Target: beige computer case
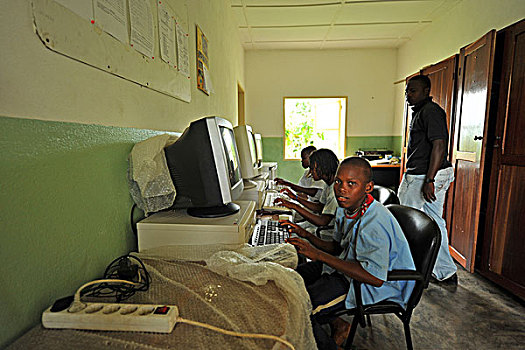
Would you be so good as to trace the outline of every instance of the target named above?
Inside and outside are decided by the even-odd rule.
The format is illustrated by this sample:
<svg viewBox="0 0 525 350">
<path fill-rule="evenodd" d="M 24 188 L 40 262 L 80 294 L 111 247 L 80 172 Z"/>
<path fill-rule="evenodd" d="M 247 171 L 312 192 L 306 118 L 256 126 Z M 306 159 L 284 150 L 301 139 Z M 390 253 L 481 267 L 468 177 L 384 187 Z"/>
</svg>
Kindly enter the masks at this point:
<svg viewBox="0 0 525 350">
<path fill-rule="evenodd" d="M 215 218 L 198 218 L 188 215 L 185 209 L 180 209 L 172 211 L 158 212 L 148 217 L 137 223 L 138 248 L 140 252 L 148 249 L 171 245 L 237 244 L 248 242 L 252 234 L 256 214 L 255 209 L 255 202 L 251 201 L 234 201 L 241 207 L 239 212 L 225 217 Z"/>
</svg>

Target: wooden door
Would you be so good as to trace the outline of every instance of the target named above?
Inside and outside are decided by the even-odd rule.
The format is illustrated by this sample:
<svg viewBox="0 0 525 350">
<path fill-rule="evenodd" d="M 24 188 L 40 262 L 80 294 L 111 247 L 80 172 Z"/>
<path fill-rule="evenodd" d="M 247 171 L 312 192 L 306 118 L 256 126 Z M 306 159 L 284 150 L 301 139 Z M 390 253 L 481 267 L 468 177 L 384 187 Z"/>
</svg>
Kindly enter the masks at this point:
<svg viewBox="0 0 525 350">
<path fill-rule="evenodd" d="M 496 96 L 497 101 L 496 118 L 494 137 L 490 141 L 493 149 L 485 231 L 480 267 L 481 272 L 486 276 L 504 286 L 525 300 L 525 191 L 525 20 L 515 24 L 497 33 L 497 58 L 501 57 L 501 73 L 494 76 L 499 82 L 499 92 Z"/>
<path fill-rule="evenodd" d="M 432 65 L 421 70 L 421 74 L 428 76 L 431 82 L 431 89 L 430 94 L 433 98 L 433 100 L 445 110 L 447 117 L 447 125 L 449 129 L 449 135 L 453 135 L 453 131 L 450 130 L 452 120 L 451 120 L 453 109 L 453 101 L 455 89 L 456 63 L 456 54 L 454 56 Z M 450 137 L 449 144 L 452 144 L 452 137 Z"/>
<path fill-rule="evenodd" d="M 484 160 L 485 156 L 488 115 L 489 110 L 494 56 L 495 34 L 494 29 L 475 42 L 461 49 L 458 64 L 458 85 L 454 132 L 454 145 L 452 157 L 452 162 L 455 167 L 455 183 L 448 196 L 452 196 L 451 220 L 450 243 L 452 256 L 466 269 L 473 272 L 480 213 Z"/>
<path fill-rule="evenodd" d="M 457 54 L 438 63 L 425 68 L 421 72 L 421 73 L 428 76 L 431 81 L 431 90 L 430 94 L 433 98 L 433 100 L 445 110 L 447 119 L 447 126 L 449 134 L 448 156 L 448 160 L 452 161 L 453 147 L 454 123 L 454 101 L 456 89 Z M 447 232 L 451 231 L 449 218 L 451 217 L 451 196 L 448 195 L 452 190 L 447 193 L 447 199 L 446 197 L 444 212 L 447 223 Z M 454 182 L 450 185 L 453 186 Z"/>
</svg>

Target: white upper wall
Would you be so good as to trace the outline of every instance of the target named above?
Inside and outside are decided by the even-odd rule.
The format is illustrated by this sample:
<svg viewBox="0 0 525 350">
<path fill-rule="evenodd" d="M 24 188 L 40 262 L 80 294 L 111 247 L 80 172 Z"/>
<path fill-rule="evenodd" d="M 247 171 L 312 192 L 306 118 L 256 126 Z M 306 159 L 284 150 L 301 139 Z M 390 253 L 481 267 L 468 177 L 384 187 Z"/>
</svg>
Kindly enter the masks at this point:
<svg viewBox="0 0 525 350">
<path fill-rule="evenodd" d="M 154 91 L 73 60 L 49 50 L 41 43 L 33 29 L 30 0 L 3 0 L 0 15 L 0 58 L 0 116 L 5 116 L 117 126 L 177 131 L 181 131 L 193 120 L 206 115 L 219 115 L 237 124 L 237 83 L 244 85 L 244 51 L 240 44 L 236 22 L 228 0 L 187 0 L 189 31 L 189 58 L 191 73 L 191 103 L 187 103 Z M 210 72 L 214 91 L 209 97 L 196 88 L 195 28 L 198 24 L 209 41 Z"/>
<path fill-rule="evenodd" d="M 411 40 L 399 48 L 397 59 L 398 65 L 397 69 L 396 80 L 400 80 L 424 67 L 438 62 L 459 52 L 461 48 L 475 41 L 492 29 L 498 30 L 525 18 L 525 0 L 463 0 L 434 22 Z M 394 125 L 394 135 L 401 135 L 403 119 L 404 97 L 404 84 L 397 84 L 396 89 L 396 109 Z"/>
<path fill-rule="evenodd" d="M 246 123 L 252 126 L 255 131 L 267 137 L 283 137 L 283 97 L 313 97 L 344 96 L 348 97 L 347 136 L 367 136 L 372 135 L 385 136 L 392 135 L 394 102 L 394 84 L 397 64 L 396 59 L 397 53 L 395 49 L 354 49 L 350 50 L 291 50 L 245 51 L 246 93 Z"/>
</svg>

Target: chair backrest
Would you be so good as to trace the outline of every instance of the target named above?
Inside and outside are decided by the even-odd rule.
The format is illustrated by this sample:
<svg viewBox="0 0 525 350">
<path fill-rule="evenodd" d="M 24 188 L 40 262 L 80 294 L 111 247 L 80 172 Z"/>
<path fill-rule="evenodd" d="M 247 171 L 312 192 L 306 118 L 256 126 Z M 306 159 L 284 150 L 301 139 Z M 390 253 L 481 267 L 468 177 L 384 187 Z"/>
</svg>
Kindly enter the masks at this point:
<svg viewBox="0 0 525 350">
<path fill-rule="evenodd" d="M 391 189 L 378 185 L 374 185 L 374 188 L 371 194 L 373 198 L 377 200 L 379 202 L 384 205 L 395 204 L 399 204 L 400 202 L 395 192 Z"/>
<path fill-rule="evenodd" d="M 414 290 L 407 306 L 413 308 L 419 302 L 423 289 L 427 287 L 436 260 L 440 245 L 441 235 L 438 225 L 434 220 L 422 211 L 410 207 L 394 204 L 386 206 L 396 219 L 404 233 L 409 245 L 416 269 L 423 277 L 423 281 L 417 281 Z"/>
</svg>

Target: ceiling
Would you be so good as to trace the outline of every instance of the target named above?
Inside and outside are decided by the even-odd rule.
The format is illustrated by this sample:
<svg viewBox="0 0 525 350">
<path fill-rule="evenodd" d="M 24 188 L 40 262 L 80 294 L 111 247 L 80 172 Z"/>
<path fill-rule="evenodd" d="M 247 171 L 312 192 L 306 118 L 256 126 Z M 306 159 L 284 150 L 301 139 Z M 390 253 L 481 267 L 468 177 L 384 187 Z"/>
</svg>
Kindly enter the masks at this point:
<svg viewBox="0 0 525 350">
<path fill-rule="evenodd" d="M 243 46 L 246 50 L 277 49 L 337 49 L 360 48 L 396 48 L 407 42 L 417 33 L 427 27 L 440 16 L 462 0 L 309 0 L 231 0 L 231 6 L 236 16 L 240 35 Z"/>
</svg>

